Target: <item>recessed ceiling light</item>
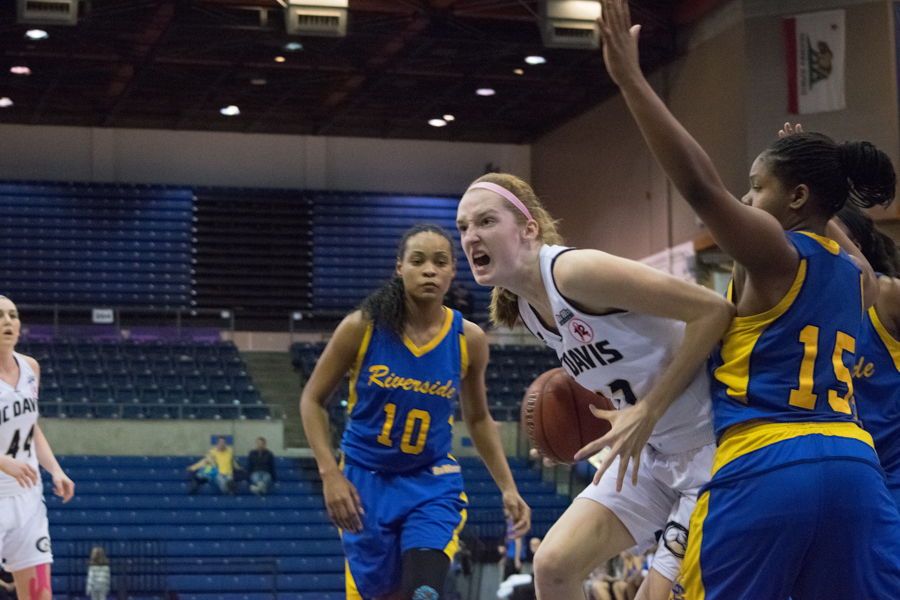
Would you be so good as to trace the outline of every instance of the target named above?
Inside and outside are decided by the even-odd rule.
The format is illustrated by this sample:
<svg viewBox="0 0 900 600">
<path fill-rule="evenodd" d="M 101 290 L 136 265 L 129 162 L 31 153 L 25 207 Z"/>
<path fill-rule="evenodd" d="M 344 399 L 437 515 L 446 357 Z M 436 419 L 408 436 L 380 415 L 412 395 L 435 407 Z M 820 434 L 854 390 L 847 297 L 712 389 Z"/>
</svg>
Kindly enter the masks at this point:
<svg viewBox="0 0 900 600">
<path fill-rule="evenodd" d="M 240 114 L 240 109 L 235 105 L 230 105 L 221 109 L 220 108 L 220 113 L 227 116 L 234 116 Z"/>
<path fill-rule="evenodd" d="M 518 68 L 513 70 L 513 72 L 518 75 L 523 75 L 524 73 L 525 72 L 521 69 Z"/>
<path fill-rule="evenodd" d="M 10 72 L 14 74 L 23 75 L 30 75 L 31 73 L 30 69 L 26 66 L 14 66 L 10 68 Z"/>
<path fill-rule="evenodd" d="M 4 97 L 0 98 L 0 107 L 9 107 L 13 105 L 13 103 L 11 99 L 7 97 Z"/>
<path fill-rule="evenodd" d="M 476 90 L 476 94 L 482 96 L 491 96 L 495 94 L 495 90 L 491 88 L 480 88 Z"/>
<path fill-rule="evenodd" d="M 275 62 L 281 63 L 285 62 L 286 59 L 282 56 L 277 56 L 274 58 Z"/>
<path fill-rule="evenodd" d="M 254 78 L 250 80 L 250 83 L 254 85 L 265 85 L 268 81 L 264 78 Z"/>
<path fill-rule="evenodd" d="M 428 121 L 428 124 L 434 127 L 442 127 L 447 125 L 447 122 L 443 119 L 439 119 L 435 118 Z"/>
<path fill-rule="evenodd" d="M 448 122 L 453 121 L 455 120 L 455 116 L 448 114 L 443 116 L 443 119 Z"/>
<path fill-rule="evenodd" d="M 545 57 L 533 55 L 535 56 L 529 56 L 525 58 L 525 63 L 532 65 L 537 65 L 546 63 Z"/>
<path fill-rule="evenodd" d="M 298 51 L 303 49 L 303 44 L 296 42 L 291 42 L 284 45 L 284 50 L 293 52 L 294 51 Z"/>
<path fill-rule="evenodd" d="M 26 37 L 32 40 L 40 40 L 45 39 L 49 37 L 47 32 L 43 30 L 37 29 L 33 29 L 26 31 Z"/>
</svg>

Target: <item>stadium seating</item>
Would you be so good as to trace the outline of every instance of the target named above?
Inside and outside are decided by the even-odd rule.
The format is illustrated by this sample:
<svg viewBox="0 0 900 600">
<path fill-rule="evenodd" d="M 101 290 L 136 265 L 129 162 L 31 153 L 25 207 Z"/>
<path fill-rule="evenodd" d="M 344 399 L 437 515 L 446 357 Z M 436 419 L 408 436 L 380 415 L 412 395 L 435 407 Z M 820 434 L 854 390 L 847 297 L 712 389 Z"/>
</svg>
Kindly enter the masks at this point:
<svg viewBox="0 0 900 600">
<path fill-rule="evenodd" d="M 176 590 L 182 599 L 335 600 L 344 597 L 344 559 L 337 529 L 328 522 L 317 469 L 313 460 L 276 458 L 278 481 L 267 497 L 251 496 L 240 483 L 237 496 L 223 496 L 209 484 L 196 495 L 188 495 L 188 477 L 184 468 L 198 457 L 62 456 L 58 460 L 76 484 L 76 496 L 65 505 L 52 492 L 52 484 L 46 474 L 44 481 L 54 558 L 53 583 L 55 594 L 82 597 L 90 548 L 97 544 L 104 546 L 110 558 L 114 591 L 123 590 L 132 598 L 159 599 L 166 590 Z M 478 537 L 492 544 L 506 532 L 499 491 L 479 458 L 461 458 L 468 501 L 468 521 L 462 536 Z M 532 535 L 542 536 L 568 505 L 568 498 L 556 494 L 554 486 L 540 481 L 540 475 L 515 459 L 509 460 L 520 491 L 533 510 Z"/>
<path fill-rule="evenodd" d="M 270 411 L 260 397 L 234 344 L 230 342 L 205 343 L 181 341 L 149 341 L 137 344 L 130 341 L 100 342 L 88 340 L 30 341 L 30 337 L 17 344 L 17 351 L 34 357 L 41 365 L 40 411 L 42 416 L 62 418 L 143 419 L 270 419 Z M 143 331 L 143 339 L 149 339 L 150 331 Z"/>
</svg>

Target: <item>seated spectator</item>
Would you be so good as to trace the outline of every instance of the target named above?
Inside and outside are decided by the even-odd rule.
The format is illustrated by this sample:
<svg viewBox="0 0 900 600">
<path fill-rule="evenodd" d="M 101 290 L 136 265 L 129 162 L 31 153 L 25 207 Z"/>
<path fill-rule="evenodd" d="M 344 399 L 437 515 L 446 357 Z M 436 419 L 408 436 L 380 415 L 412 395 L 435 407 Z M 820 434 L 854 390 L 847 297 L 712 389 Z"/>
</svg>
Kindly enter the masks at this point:
<svg viewBox="0 0 900 600">
<path fill-rule="evenodd" d="M 259 437 L 256 441 L 256 448 L 249 453 L 248 460 L 248 468 L 251 482 L 250 491 L 259 495 L 265 495 L 275 481 L 275 458 L 272 452 L 267 449 L 267 443 L 265 438 Z"/>
<path fill-rule="evenodd" d="M 208 455 L 187 469 L 195 473 L 195 478 L 190 493 L 196 494 L 205 482 L 214 478 L 222 494 L 234 495 L 234 470 L 238 467 L 233 456 L 233 449 L 227 445 L 227 439 L 223 436 L 219 436 L 215 447 L 211 448 Z"/>
</svg>

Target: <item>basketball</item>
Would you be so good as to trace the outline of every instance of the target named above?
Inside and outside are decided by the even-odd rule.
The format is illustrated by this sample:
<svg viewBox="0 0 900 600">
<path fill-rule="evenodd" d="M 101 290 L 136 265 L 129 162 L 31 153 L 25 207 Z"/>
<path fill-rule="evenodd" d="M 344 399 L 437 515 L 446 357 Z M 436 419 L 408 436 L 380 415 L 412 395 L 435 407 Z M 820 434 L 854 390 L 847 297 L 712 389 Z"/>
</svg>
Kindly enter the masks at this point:
<svg viewBox="0 0 900 600">
<path fill-rule="evenodd" d="M 608 432 L 610 428 L 609 422 L 594 416 L 590 410 L 590 404 L 602 410 L 614 410 L 611 400 L 601 394 L 593 392 L 581 386 L 562 368 L 555 368 L 540 375 L 527 390 L 521 407 L 521 424 L 536 448 L 546 457 L 557 462 L 571 464 L 575 462 L 574 454 L 587 444 Z"/>
</svg>

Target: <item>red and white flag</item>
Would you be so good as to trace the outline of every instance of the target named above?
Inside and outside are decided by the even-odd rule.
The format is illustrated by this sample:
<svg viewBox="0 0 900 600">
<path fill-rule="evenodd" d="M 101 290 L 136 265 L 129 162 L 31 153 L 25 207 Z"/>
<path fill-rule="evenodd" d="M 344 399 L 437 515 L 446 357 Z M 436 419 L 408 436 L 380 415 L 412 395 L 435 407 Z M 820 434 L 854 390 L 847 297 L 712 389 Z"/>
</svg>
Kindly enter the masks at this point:
<svg viewBox="0 0 900 600">
<path fill-rule="evenodd" d="M 845 10 L 833 10 L 798 15 L 784 19 L 785 40 L 787 55 L 789 102 L 788 111 L 794 114 L 805 114 L 845 109 Z"/>
</svg>

